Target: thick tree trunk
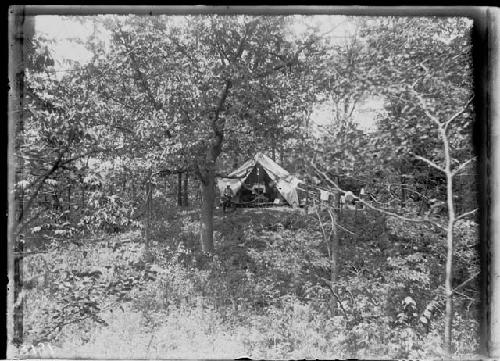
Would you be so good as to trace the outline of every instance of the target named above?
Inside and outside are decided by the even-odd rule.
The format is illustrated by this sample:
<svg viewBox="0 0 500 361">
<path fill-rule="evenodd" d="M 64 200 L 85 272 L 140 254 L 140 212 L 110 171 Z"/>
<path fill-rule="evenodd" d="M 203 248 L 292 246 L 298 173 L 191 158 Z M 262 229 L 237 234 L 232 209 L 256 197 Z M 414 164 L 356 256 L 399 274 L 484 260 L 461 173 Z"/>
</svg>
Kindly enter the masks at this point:
<svg viewBox="0 0 500 361">
<path fill-rule="evenodd" d="M 201 182 L 202 205 L 201 206 L 201 235 L 200 233 L 201 240 L 202 252 L 207 253 L 212 252 L 214 247 L 213 242 L 213 219 L 215 195 L 215 177 L 213 171 L 207 171 L 205 182 Z"/>
<path fill-rule="evenodd" d="M 197 170 L 199 178 L 201 181 L 201 193 L 202 197 L 201 214 L 201 230 L 200 234 L 202 250 L 205 253 L 211 253 L 214 247 L 213 242 L 213 216 L 215 196 L 215 175 L 216 161 L 222 150 L 222 145 L 224 137 L 224 132 L 225 120 L 220 116 L 232 84 L 230 80 L 227 80 L 223 89 L 220 94 L 219 100 L 214 114 L 210 116 L 213 134 L 202 167 L 198 164 Z"/>
<path fill-rule="evenodd" d="M 188 198 L 189 200 L 188 183 L 189 175 L 188 171 L 185 172 L 184 181 L 183 200 L 183 206 L 188 207 L 189 203 Z"/>
</svg>

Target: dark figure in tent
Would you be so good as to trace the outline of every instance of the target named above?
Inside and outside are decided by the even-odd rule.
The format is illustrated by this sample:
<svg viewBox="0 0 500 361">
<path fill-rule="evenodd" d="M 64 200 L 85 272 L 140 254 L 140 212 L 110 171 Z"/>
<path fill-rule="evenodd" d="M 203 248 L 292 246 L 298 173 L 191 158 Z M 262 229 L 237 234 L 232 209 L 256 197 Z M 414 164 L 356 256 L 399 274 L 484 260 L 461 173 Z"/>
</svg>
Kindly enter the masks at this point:
<svg viewBox="0 0 500 361">
<path fill-rule="evenodd" d="M 227 208 L 231 206 L 231 200 L 233 196 L 233 192 L 229 185 L 228 184 L 226 188 L 224 191 L 223 196 L 223 200 L 222 204 L 223 208 L 223 212 L 225 213 Z"/>
<path fill-rule="evenodd" d="M 240 193 L 240 200 L 244 203 L 251 202 L 253 199 L 253 195 L 252 191 L 246 183 L 243 183 L 242 186 Z"/>
</svg>

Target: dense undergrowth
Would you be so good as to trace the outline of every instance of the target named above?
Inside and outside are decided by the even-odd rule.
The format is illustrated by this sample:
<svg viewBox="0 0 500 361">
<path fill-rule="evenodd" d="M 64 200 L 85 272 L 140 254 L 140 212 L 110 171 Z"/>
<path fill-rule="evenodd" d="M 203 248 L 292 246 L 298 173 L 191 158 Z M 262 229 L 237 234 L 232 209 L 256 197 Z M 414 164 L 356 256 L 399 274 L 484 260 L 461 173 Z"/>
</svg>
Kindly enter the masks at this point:
<svg viewBox="0 0 500 361">
<path fill-rule="evenodd" d="M 109 358 L 232 358 L 245 355 L 255 358 L 430 358 L 442 356 L 443 301 L 442 297 L 444 246 L 442 236 L 425 224 L 404 224 L 367 212 L 343 212 L 340 221 L 340 278 L 333 288 L 329 281 L 329 257 L 317 216 L 287 209 L 238 210 L 228 215 L 217 214 L 215 221 L 215 254 L 210 259 L 201 254 L 198 244 L 198 223 L 196 210 L 156 212 L 157 217 L 151 229 L 151 240 L 147 246 L 139 229 L 101 237 L 96 241 L 62 246 L 53 244 L 40 253 L 29 256 L 25 262 L 25 346 L 21 348 L 20 357 Z M 454 336 L 455 354 L 472 357 L 477 349 L 478 289 L 473 277 L 478 270 L 476 246 L 477 234 L 474 222 L 464 222 L 457 226 L 457 257 L 455 285 L 460 288 L 456 298 Z"/>
</svg>

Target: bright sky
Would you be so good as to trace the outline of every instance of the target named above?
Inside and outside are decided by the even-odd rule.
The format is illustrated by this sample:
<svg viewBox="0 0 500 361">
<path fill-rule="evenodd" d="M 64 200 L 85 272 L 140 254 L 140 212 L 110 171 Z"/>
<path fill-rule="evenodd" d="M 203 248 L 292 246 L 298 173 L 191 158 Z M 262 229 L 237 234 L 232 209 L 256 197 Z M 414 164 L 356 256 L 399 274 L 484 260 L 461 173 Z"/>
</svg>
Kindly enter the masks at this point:
<svg viewBox="0 0 500 361">
<path fill-rule="evenodd" d="M 382 97 L 372 96 L 367 96 L 364 100 L 357 105 L 352 116 L 354 121 L 358 124 L 358 128 L 366 132 L 373 132 L 376 128 L 376 116 L 384 111 L 384 100 Z M 334 116 L 332 106 L 325 104 L 316 108 L 311 115 L 311 119 L 314 125 L 313 134 L 321 134 L 323 127 L 327 126 L 333 122 Z"/>
<path fill-rule="evenodd" d="M 92 55 L 81 43 L 87 39 L 95 33 L 99 39 L 105 40 L 108 36 L 96 27 L 92 21 L 82 23 L 67 17 L 57 16 L 35 16 L 35 31 L 46 38 L 54 40 L 51 49 L 56 65 L 56 70 L 61 72 L 57 75 L 62 76 L 62 71 L 72 66 L 64 63 L 68 60 L 77 61 L 84 64 L 90 60 Z M 313 23 L 319 27 L 320 33 L 330 37 L 334 41 L 341 44 L 354 30 L 354 25 L 344 16 L 314 15 L 312 16 L 299 16 L 293 30 L 297 36 L 307 31 L 307 23 Z M 383 99 L 368 97 L 365 102 L 359 105 L 353 116 L 361 129 L 369 131 L 375 128 L 375 118 L 378 112 L 383 111 Z M 331 110 L 327 107 L 318 108 L 312 113 L 312 122 L 318 125 L 324 125 L 332 121 Z"/>
<path fill-rule="evenodd" d="M 74 60 L 84 63 L 90 59 L 91 53 L 82 45 L 76 42 L 87 39 L 96 31 L 99 38 L 107 37 L 103 32 L 97 29 L 91 20 L 84 24 L 66 17 L 50 15 L 41 15 L 35 17 L 35 31 L 55 41 L 52 50 L 56 61 L 61 65 L 65 59 Z M 294 28 L 295 35 L 299 36 L 307 31 L 307 23 L 317 25 L 321 33 L 331 37 L 336 42 L 341 42 L 354 31 L 354 27 L 345 16 L 317 15 L 309 16 L 298 16 Z"/>
<path fill-rule="evenodd" d="M 88 38 L 94 33 L 94 28 L 92 23 L 82 24 L 78 22 L 58 16 L 36 16 L 35 21 L 35 31 L 49 39 L 53 39 L 54 43 L 51 48 L 56 65 L 56 69 L 61 68 L 65 68 L 62 63 L 66 60 L 78 61 L 82 63 L 88 62 L 92 55 L 82 44 L 77 43 Z"/>
</svg>

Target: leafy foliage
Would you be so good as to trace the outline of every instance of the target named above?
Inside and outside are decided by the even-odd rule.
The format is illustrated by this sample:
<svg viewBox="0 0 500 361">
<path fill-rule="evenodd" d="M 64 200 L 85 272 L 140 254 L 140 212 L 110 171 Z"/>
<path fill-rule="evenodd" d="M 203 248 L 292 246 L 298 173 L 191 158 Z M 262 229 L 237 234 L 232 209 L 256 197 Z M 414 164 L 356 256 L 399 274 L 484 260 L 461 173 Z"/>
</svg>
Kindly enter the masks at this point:
<svg viewBox="0 0 500 361">
<path fill-rule="evenodd" d="M 235 357 L 231 352 L 246 353 L 258 358 L 363 358 L 367 357 L 404 358 L 442 357 L 445 352 L 440 338 L 445 324 L 443 287 L 447 245 L 442 230 L 449 210 L 445 204 L 447 178 L 435 166 L 444 162 L 437 124 L 452 119 L 448 132 L 452 169 L 457 171 L 453 189 L 459 215 L 476 209 L 473 172 L 474 156 L 470 138 L 473 112 L 469 110 L 471 93 L 470 25 L 466 19 L 404 18 L 350 19 L 357 31 L 342 44 L 308 26 L 302 37 L 288 34 L 303 17 L 209 16 L 103 16 L 95 20 L 111 37 L 108 45 L 93 38 L 86 43 L 94 55 L 88 64 L 78 65 L 62 76 L 56 76 L 48 39 L 36 38 L 27 46 L 26 93 L 16 146 L 19 167 L 16 182 L 18 241 L 23 243 L 26 341 L 34 347 L 19 350 L 23 356 L 47 357 L 45 344 L 53 345 L 47 356 L 68 356 L 68 348 L 82 357 L 196 357 L 207 354 Z M 257 150 L 268 152 L 288 169 L 302 174 L 314 206 L 308 212 L 275 209 L 239 210 L 222 218 L 215 208 L 214 178 L 219 171 L 228 171 Z M 468 356 L 476 352 L 478 319 L 478 276 L 477 224 L 463 217 L 454 220 L 455 262 L 452 282 L 455 300 L 455 353 Z M 314 177 L 310 165 L 357 195 L 364 187 L 371 208 L 339 210 L 337 205 L 319 208 L 315 192 L 330 186 Z M 375 132 L 359 130 L 355 109 L 375 95 L 385 101 Z M 330 105 L 332 122 L 320 136 L 313 135 L 311 115 L 319 105 Z M 175 199 L 183 186 L 193 207 L 176 208 Z M 214 249 L 197 242 L 203 232 L 213 237 Z M 328 232 L 336 230 L 338 245 L 333 250 Z M 333 277 L 333 251 L 338 253 L 338 274 Z M 106 340 L 116 340 L 116 350 L 106 351 Z M 198 343 L 199 350 L 192 350 L 182 339 Z M 192 182 L 182 186 L 180 174 Z"/>
</svg>

